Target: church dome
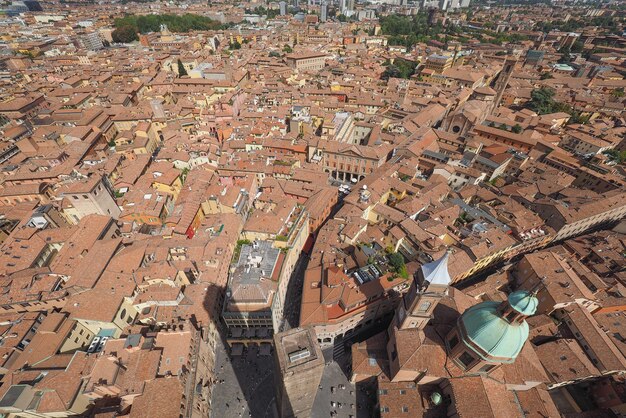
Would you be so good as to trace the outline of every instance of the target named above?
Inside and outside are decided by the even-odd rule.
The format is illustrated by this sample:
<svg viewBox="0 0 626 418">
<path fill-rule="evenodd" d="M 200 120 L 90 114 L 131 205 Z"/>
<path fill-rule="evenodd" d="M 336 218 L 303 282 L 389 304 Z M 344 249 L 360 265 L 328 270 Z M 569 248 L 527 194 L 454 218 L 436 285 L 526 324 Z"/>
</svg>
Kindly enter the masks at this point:
<svg viewBox="0 0 626 418">
<path fill-rule="evenodd" d="M 526 321 L 516 322 L 510 322 L 503 318 L 498 309 L 500 302 L 486 301 L 471 307 L 464 312 L 460 318 L 461 334 L 466 346 L 470 347 L 478 356 L 490 362 L 511 363 L 519 354 L 529 335 L 529 327 Z"/>
<path fill-rule="evenodd" d="M 512 309 L 521 314 L 525 316 L 530 316 L 534 315 L 537 309 L 538 305 L 538 300 L 534 295 L 527 291 L 523 290 L 519 290 L 510 294 L 508 298 L 508 302 Z"/>
</svg>

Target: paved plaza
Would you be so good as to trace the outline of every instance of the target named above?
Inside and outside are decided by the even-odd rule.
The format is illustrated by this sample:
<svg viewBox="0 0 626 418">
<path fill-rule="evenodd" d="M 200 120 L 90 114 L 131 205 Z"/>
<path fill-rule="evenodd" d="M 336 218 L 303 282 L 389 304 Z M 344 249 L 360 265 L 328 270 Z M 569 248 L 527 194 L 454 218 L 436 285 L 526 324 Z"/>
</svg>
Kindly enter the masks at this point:
<svg viewBox="0 0 626 418">
<path fill-rule="evenodd" d="M 339 363 L 332 359 L 333 355 L 332 350 L 324 350 L 324 354 L 326 361 L 326 365 L 314 404 L 313 413 L 311 418 L 369 418 L 370 402 L 366 393 L 351 383 L 342 368 L 341 363 L 344 365 L 348 361 L 348 357 L 344 356 L 339 359 Z"/>
<path fill-rule="evenodd" d="M 270 356 L 260 354 L 258 346 L 252 345 L 245 349 L 242 356 L 232 356 L 225 342 L 219 340 L 216 351 L 216 378 L 218 382 L 213 392 L 211 418 L 237 418 L 241 417 L 268 418 L 278 417 L 275 400 L 274 364 L 273 351 Z M 375 397 L 371 390 L 364 388 L 357 388 L 351 383 L 343 370 L 347 369 L 350 357 L 342 349 L 336 350 L 330 349 L 323 351 L 326 363 L 320 386 L 315 398 L 312 418 L 369 418 L 372 406 L 372 401 Z M 286 297 L 291 302 L 286 305 L 283 329 L 290 329 L 298 323 L 300 302 L 304 272 L 308 263 L 307 254 L 302 254 L 294 270 Z"/>
<path fill-rule="evenodd" d="M 216 378 L 218 382 L 213 392 L 212 409 L 211 418 L 236 418 L 243 417 L 274 418 L 278 417 L 275 401 L 274 364 L 273 356 L 259 356 L 259 349 L 254 346 L 246 349 L 243 356 L 236 356 L 231 359 L 223 343 L 219 341 L 216 360 Z M 351 384 L 339 363 L 332 359 L 332 349 L 324 352 L 326 363 L 320 387 L 315 398 L 312 418 L 369 418 L 372 405 L 373 394 L 370 389 L 358 388 Z M 346 356 L 338 360 L 344 364 L 349 360 Z"/>
<path fill-rule="evenodd" d="M 230 358 L 222 342 L 219 341 L 216 356 L 216 378 L 218 382 L 213 392 L 212 413 L 211 418 L 231 418 L 246 417 L 273 418 L 277 417 L 275 402 L 273 372 L 274 361 L 272 356 L 260 356 L 258 347 L 252 346 L 244 351 L 244 355 Z"/>
</svg>

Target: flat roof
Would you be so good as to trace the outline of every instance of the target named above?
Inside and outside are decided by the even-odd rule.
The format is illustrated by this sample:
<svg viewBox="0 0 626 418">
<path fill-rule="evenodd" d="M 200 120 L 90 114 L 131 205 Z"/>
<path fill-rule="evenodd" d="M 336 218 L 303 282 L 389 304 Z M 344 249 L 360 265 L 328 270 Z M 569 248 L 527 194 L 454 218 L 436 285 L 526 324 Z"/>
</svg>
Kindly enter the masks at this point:
<svg viewBox="0 0 626 418">
<path fill-rule="evenodd" d="M 276 334 L 274 338 L 275 342 L 275 347 L 281 370 L 286 371 L 290 369 L 300 367 L 304 365 L 307 368 L 316 366 L 324 361 L 321 350 L 317 342 L 316 336 L 312 328 L 296 328 L 283 333 Z"/>
</svg>

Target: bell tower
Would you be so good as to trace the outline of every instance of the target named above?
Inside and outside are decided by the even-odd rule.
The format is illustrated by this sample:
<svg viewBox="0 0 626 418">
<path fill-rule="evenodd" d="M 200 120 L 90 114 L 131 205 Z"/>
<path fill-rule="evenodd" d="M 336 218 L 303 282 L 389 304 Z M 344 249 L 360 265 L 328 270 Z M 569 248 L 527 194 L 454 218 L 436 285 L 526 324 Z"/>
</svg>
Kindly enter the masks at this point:
<svg viewBox="0 0 626 418">
<path fill-rule="evenodd" d="M 398 341 L 409 335 L 419 336 L 423 334 L 427 325 L 434 316 L 434 311 L 441 300 L 448 295 L 448 289 L 451 281 L 447 266 L 449 255 L 447 251 L 441 258 L 432 262 L 422 265 L 409 290 L 403 297 L 396 310 L 394 318 L 388 329 L 389 340 L 387 344 L 387 354 L 389 359 L 390 376 L 392 381 L 405 381 L 418 379 L 420 373 L 415 370 L 402 370 L 402 366 L 399 362 L 398 349 Z"/>
<path fill-rule="evenodd" d="M 494 85 L 494 90 L 496 91 L 496 95 L 493 101 L 492 107 L 490 113 L 493 113 L 499 106 L 510 79 L 515 66 L 517 62 L 517 59 L 513 57 L 507 57 L 505 61 L 502 69 Z"/>
<path fill-rule="evenodd" d="M 408 292 L 404 296 L 396 312 L 395 320 L 393 324 L 399 329 L 408 329 L 412 328 L 423 329 L 433 316 L 434 309 L 442 298 L 446 296 L 451 280 L 448 271 L 447 265 L 450 252 L 446 252 L 441 258 L 430 263 L 422 265 Z"/>
</svg>

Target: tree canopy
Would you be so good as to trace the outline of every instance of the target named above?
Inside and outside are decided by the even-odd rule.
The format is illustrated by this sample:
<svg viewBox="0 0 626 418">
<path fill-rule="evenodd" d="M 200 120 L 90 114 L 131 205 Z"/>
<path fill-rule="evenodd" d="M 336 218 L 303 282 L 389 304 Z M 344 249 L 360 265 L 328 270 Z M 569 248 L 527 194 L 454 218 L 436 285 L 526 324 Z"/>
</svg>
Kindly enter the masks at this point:
<svg viewBox="0 0 626 418">
<path fill-rule="evenodd" d="M 401 45 L 410 48 L 414 45 L 420 42 L 425 42 L 429 40 L 433 37 L 443 32 L 443 28 L 440 24 L 432 25 L 428 25 L 428 15 L 422 12 L 411 17 L 399 15 L 392 15 L 381 17 L 380 22 L 382 34 L 389 35 L 389 45 Z"/>
<path fill-rule="evenodd" d="M 248 14 L 254 14 L 263 16 L 263 15 L 267 17 L 267 19 L 272 19 L 281 14 L 279 9 L 266 9 L 266 8 L 262 6 L 258 6 L 253 9 L 246 8 L 245 11 Z"/>
<path fill-rule="evenodd" d="M 589 116 L 584 116 L 570 105 L 566 103 L 559 102 L 554 99 L 555 91 L 548 87 L 542 87 L 538 89 L 534 89 L 531 93 L 531 99 L 526 106 L 527 107 L 540 115 L 561 112 L 568 113 L 571 117 L 569 123 L 579 123 L 583 124 L 589 121 Z"/>
<path fill-rule="evenodd" d="M 462 42 L 467 42 L 470 36 L 477 39 L 481 42 L 498 44 L 499 45 L 505 42 L 517 42 L 526 38 L 525 36 L 515 33 L 497 33 L 491 30 L 475 28 L 461 28 L 460 26 L 452 24 L 443 25 L 438 22 L 434 24 L 428 24 L 428 12 L 420 12 L 413 16 L 395 15 L 384 16 L 379 19 L 381 27 L 382 34 L 390 36 L 388 41 L 390 45 L 401 45 L 411 49 L 416 43 L 426 42 L 432 39 L 445 43 L 452 39 Z"/>
<path fill-rule="evenodd" d="M 384 64 L 387 67 L 384 73 L 381 75 L 381 79 L 386 80 L 390 78 L 401 78 L 408 79 L 414 74 L 417 63 L 399 58 L 394 60 L 393 64 L 387 62 Z"/>
<path fill-rule="evenodd" d="M 123 25 L 112 31 L 111 35 L 113 42 L 120 43 L 127 43 L 139 40 L 138 39 L 137 33 L 135 27 L 128 25 Z"/>
<path fill-rule="evenodd" d="M 392 252 L 387 255 L 388 258 L 390 269 L 393 272 L 397 275 L 404 278 L 408 278 L 408 274 L 403 256 L 396 252 Z"/>
<path fill-rule="evenodd" d="M 142 33 L 146 33 L 159 31 L 162 24 L 167 25 L 168 29 L 173 32 L 188 32 L 192 30 L 218 30 L 224 27 L 221 23 L 204 16 L 193 14 L 176 15 L 170 14 L 164 14 L 160 15 L 127 15 L 122 18 L 115 19 L 114 24 L 117 29 L 125 26 L 129 26 L 135 28 L 136 32 Z"/>
<path fill-rule="evenodd" d="M 566 21 L 560 20 L 552 21 L 548 20 L 540 22 L 536 25 L 537 29 L 546 33 L 555 30 L 566 32 L 575 32 L 579 31 L 583 28 L 590 26 L 602 28 L 619 35 L 620 29 L 617 17 L 611 16 L 596 16 L 598 17 L 579 19 L 570 19 Z"/>
<path fill-rule="evenodd" d="M 179 58 L 177 62 L 178 66 L 178 71 L 179 77 L 187 76 L 188 74 L 181 60 Z"/>
</svg>

